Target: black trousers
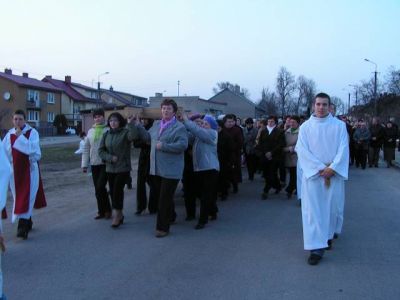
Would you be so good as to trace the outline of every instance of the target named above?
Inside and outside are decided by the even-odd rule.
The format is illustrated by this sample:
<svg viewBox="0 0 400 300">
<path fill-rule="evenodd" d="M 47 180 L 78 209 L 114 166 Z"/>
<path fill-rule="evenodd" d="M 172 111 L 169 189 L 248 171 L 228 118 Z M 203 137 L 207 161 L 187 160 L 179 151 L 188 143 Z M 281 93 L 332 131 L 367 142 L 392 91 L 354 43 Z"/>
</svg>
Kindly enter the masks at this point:
<svg viewBox="0 0 400 300">
<path fill-rule="evenodd" d="M 207 224 L 209 215 L 216 215 L 218 210 L 216 203 L 217 197 L 218 175 L 218 171 L 214 170 L 206 170 L 204 171 L 195 172 L 196 176 L 197 182 L 200 188 L 200 215 L 198 223 L 201 224 Z"/>
<path fill-rule="evenodd" d="M 151 180 L 146 169 L 144 170 L 139 167 L 141 166 L 138 167 L 137 178 L 137 188 L 136 193 L 137 207 L 137 211 L 142 211 L 146 209 L 147 205 L 147 201 L 146 182 L 150 187 L 149 191 L 148 204 L 148 209 L 150 213 L 153 213 L 157 212 L 157 199 L 154 194 L 154 190 L 152 186 Z"/>
<path fill-rule="evenodd" d="M 369 148 L 368 159 L 369 166 L 377 166 L 379 161 L 379 157 L 380 147 L 374 147 L 370 146 Z"/>
<path fill-rule="evenodd" d="M 252 180 L 254 179 L 254 175 L 257 169 L 257 156 L 254 154 L 247 154 L 245 155 L 247 167 L 248 172 L 248 176 L 250 180 Z"/>
<path fill-rule="evenodd" d="M 267 160 L 265 161 L 264 170 L 265 184 L 264 189 L 264 193 L 268 193 L 271 188 L 279 189 L 281 188 L 278 176 L 279 161 L 275 160 Z"/>
<path fill-rule="evenodd" d="M 221 159 L 220 161 L 220 170 L 218 184 L 218 191 L 221 195 L 221 197 L 226 197 L 228 194 L 228 190 L 230 185 L 232 174 L 232 169 L 230 165 L 228 164 L 221 163 Z"/>
<path fill-rule="evenodd" d="M 106 188 L 107 180 L 106 168 L 105 165 L 92 165 L 91 167 L 93 183 L 94 184 L 96 200 L 97 200 L 98 212 L 99 215 L 103 215 L 107 212 L 111 212 L 111 208 L 110 203 L 109 196 Z"/>
<path fill-rule="evenodd" d="M 288 167 L 289 173 L 289 183 L 286 189 L 286 193 L 287 192 L 291 194 L 292 194 L 295 189 L 296 189 L 297 181 L 297 172 L 296 167 Z"/>
<path fill-rule="evenodd" d="M 184 197 L 186 212 L 187 217 L 195 217 L 196 209 L 196 199 L 199 195 L 198 190 L 196 187 L 198 187 L 198 182 L 196 182 L 196 178 L 195 174 L 193 170 L 185 170 L 183 176 L 183 181 Z"/>
<path fill-rule="evenodd" d="M 108 179 L 112 204 L 113 209 L 119 210 L 123 210 L 124 192 L 124 188 L 128 178 L 129 178 L 130 174 L 130 172 L 123 172 L 119 173 L 107 173 L 107 177 Z"/>
<path fill-rule="evenodd" d="M 158 207 L 157 222 L 156 229 L 162 231 L 169 232 L 170 223 L 175 221 L 176 217 L 174 202 L 174 196 L 179 180 L 177 179 L 170 179 L 158 176 L 152 176 L 152 187 L 154 190 L 154 195 L 158 201 Z"/>
<path fill-rule="evenodd" d="M 367 159 L 367 154 L 368 150 L 365 148 L 361 146 L 360 146 L 356 148 L 355 153 L 355 159 L 356 167 L 358 167 L 361 165 L 362 168 L 364 168 L 366 167 Z"/>
</svg>

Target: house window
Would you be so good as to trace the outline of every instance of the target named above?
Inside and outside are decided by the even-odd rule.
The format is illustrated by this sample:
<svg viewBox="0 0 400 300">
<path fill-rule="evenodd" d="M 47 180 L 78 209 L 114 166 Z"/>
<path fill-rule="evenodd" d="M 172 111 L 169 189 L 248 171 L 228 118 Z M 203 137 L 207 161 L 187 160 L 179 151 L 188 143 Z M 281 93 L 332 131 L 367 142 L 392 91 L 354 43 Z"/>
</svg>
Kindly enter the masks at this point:
<svg viewBox="0 0 400 300">
<path fill-rule="evenodd" d="M 54 120 L 54 116 L 55 118 L 54 112 L 47 112 L 47 121 L 52 123 Z"/>
<path fill-rule="evenodd" d="M 39 91 L 32 90 L 28 90 L 27 95 L 27 101 L 32 102 L 38 102 L 39 100 Z"/>
<path fill-rule="evenodd" d="M 39 120 L 39 111 L 33 110 L 29 110 L 27 111 L 28 113 L 28 120 L 26 121 L 34 122 L 38 122 Z"/>
<path fill-rule="evenodd" d="M 47 93 L 47 103 L 54 104 L 55 102 L 55 94 L 53 93 Z"/>
<path fill-rule="evenodd" d="M 99 98 L 97 96 L 97 92 L 91 91 L 90 96 L 90 98 L 95 99 Z"/>
</svg>

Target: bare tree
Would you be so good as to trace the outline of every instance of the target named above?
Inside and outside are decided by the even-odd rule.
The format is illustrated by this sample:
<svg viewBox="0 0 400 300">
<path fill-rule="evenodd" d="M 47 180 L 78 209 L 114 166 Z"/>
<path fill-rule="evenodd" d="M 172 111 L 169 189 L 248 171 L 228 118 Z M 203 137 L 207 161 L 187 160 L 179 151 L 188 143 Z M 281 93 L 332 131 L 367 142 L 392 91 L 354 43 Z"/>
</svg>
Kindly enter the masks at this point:
<svg viewBox="0 0 400 300">
<path fill-rule="evenodd" d="M 263 88 L 261 92 L 261 98 L 258 104 L 259 107 L 266 112 L 267 115 L 276 115 L 278 111 L 277 100 L 276 94 L 268 89 L 269 88 Z"/>
<path fill-rule="evenodd" d="M 337 115 L 344 114 L 345 114 L 345 105 L 341 98 L 334 96 L 331 97 L 331 102 L 335 107 L 336 113 Z"/>
<path fill-rule="evenodd" d="M 10 117 L 11 109 L 7 108 L 4 108 L 0 109 L 0 125 L 4 119 L 8 117 Z M 0 128 L 0 132 L 2 129 L 3 128 Z M 5 129 L 4 127 L 3 129 Z M 1 135 L 1 131 L 0 133 Z"/>
<path fill-rule="evenodd" d="M 281 115 L 284 116 L 286 115 L 291 106 L 292 98 L 295 91 L 296 87 L 295 77 L 285 67 L 281 67 L 278 73 L 276 81 L 276 89 L 279 100 L 279 107 Z"/>
<path fill-rule="evenodd" d="M 297 81 L 297 85 L 296 87 L 298 92 L 296 105 L 295 106 L 295 111 L 293 111 L 299 115 L 305 113 L 309 115 L 312 107 L 313 98 L 316 93 L 316 86 L 315 82 L 311 79 L 306 78 L 306 77 L 302 75 L 298 77 Z"/>
<path fill-rule="evenodd" d="M 394 66 L 390 66 L 388 70 L 388 72 L 385 76 L 385 88 L 388 93 L 392 93 L 398 95 L 400 95 L 400 69 L 398 69 L 396 70 Z"/>
<path fill-rule="evenodd" d="M 216 94 L 223 90 L 227 88 L 233 92 L 240 95 L 245 97 L 248 98 L 250 97 L 250 93 L 248 89 L 244 88 L 241 88 L 238 84 L 234 84 L 228 81 L 223 81 L 225 82 L 218 82 L 214 88 L 212 89 L 214 94 Z"/>
</svg>

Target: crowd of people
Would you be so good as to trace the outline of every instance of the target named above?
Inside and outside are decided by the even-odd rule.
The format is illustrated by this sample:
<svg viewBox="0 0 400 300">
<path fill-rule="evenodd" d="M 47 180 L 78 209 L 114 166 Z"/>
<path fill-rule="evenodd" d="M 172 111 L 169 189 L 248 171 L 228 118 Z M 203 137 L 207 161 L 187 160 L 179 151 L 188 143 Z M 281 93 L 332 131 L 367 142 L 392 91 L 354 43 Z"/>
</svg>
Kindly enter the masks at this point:
<svg viewBox="0 0 400 300">
<path fill-rule="evenodd" d="M 196 230 L 203 229 L 210 222 L 218 219 L 218 201 L 226 201 L 230 195 L 238 193 L 243 179 L 243 166 L 247 167 L 247 180 L 253 181 L 258 173 L 263 179 L 264 185 L 260 190 L 260 200 L 267 200 L 272 192 L 278 195 L 284 189 L 288 199 L 296 195 L 302 208 L 304 248 L 310 251 L 309 264 L 314 265 L 319 263 L 326 249 L 331 247 L 333 239 L 341 233 L 344 207 L 344 181 L 348 179 L 348 165 L 378 167 L 379 153 L 382 147 L 388 168 L 392 165 L 398 132 L 398 126 L 391 120 L 383 124 L 373 117 L 371 127 L 362 118 L 353 123 L 344 116 L 334 117 L 334 108 L 327 94 L 321 93 L 314 98 L 313 115 L 307 120 L 299 116 L 288 116 L 282 120 L 273 115 L 261 120 L 246 118 L 243 125 L 235 115 L 229 114 L 217 119 L 210 115 L 193 114 L 189 115 L 180 113 L 174 99 L 165 99 L 161 104 L 161 120 L 145 119 L 130 115 L 127 119 L 117 112 L 111 113 L 106 121 L 103 109 L 93 110 L 94 125 L 82 139 L 78 153 L 82 155 L 82 169 L 84 173 L 91 171 L 97 206 L 96 220 L 111 219 L 111 227 L 116 229 L 124 223 L 124 188 L 131 185 L 131 156 L 132 146 L 140 149 L 137 172 L 136 193 L 136 216 L 147 212 L 156 215 L 156 237 L 162 238 L 170 235 L 170 226 L 176 222 L 174 197 L 178 184 L 182 182 L 187 222 L 197 219 Z M 32 209 L 46 206 L 38 163 L 41 156 L 38 132 L 26 123 L 24 111 L 18 110 L 13 115 L 13 126 L 4 139 L 4 156 L 10 164 L 10 185 L 14 200 L 12 220 L 18 220 L 17 236 L 26 240 L 32 227 Z M 198 215 L 196 209 L 197 199 L 200 203 Z M 327 201 L 319 201 L 322 196 Z"/>
</svg>

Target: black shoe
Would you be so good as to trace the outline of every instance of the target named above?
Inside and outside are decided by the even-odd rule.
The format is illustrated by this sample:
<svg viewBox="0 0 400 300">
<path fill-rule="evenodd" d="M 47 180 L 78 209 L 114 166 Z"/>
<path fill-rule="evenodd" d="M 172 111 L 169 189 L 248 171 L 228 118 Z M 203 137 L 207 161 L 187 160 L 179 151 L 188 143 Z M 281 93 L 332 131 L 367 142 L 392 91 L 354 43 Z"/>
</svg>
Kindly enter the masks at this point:
<svg viewBox="0 0 400 300">
<path fill-rule="evenodd" d="M 112 228 L 117 228 L 124 223 L 124 216 L 122 216 L 118 223 L 114 224 L 111 225 Z"/>
<path fill-rule="evenodd" d="M 375 168 L 378 168 L 378 166 L 379 165 L 375 164 Z"/>
<path fill-rule="evenodd" d="M 27 223 L 28 227 L 28 231 L 31 231 L 33 227 L 33 223 L 32 218 L 30 218 Z"/>
<path fill-rule="evenodd" d="M 191 221 L 195 219 L 195 217 L 193 216 L 187 216 L 185 219 L 185 221 Z"/>
<path fill-rule="evenodd" d="M 334 233 L 334 234 L 333 238 L 336 239 L 340 238 L 339 237 L 339 234 L 338 233 Z"/>
<path fill-rule="evenodd" d="M 287 192 L 287 197 L 289 200 L 292 196 L 292 193 L 291 192 Z"/>
<path fill-rule="evenodd" d="M 268 199 L 268 193 L 264 192 L 263 192 L 261 196 L 261 199 L 264 200 Z"/>
<path fill-rule="evenodd" d="M 106 217 L 102 214 L 99 214 L 94 217 L 95 220 L 103 219 Z"/>
<path fill-rule="evenodd" d="M 28 238 L 29 228 L 29 220 L 25 219 L 19 219 L 18 223 L 17 236 L 17 237 L 21 238 L 25 240 Z"/>
<path fill-rule="evenodd" d="M 327 250 L 331 250 L 332 248 L 333 240 L 331 239 L 327 241 L 328 247 L 324 248 Z"/>
<path fill-rule="evenodd" d="M 308 259 L 308 264 L 311 265 L 317 265 L 322 258 L 322 256 L 312 253 L 311 253 Z"/>
<path fill-rule="evenodd" d="M 275 194 L 279 194 L 281 192 L 282 188 L 278 188 L 275 190 Z"/>
<path fill-rule="evenodd" d="M 205 226 L 205 224 L 200 223 L 196 225 L 195 228 L 197 230 L 203 229 Z"/>
</svg>

